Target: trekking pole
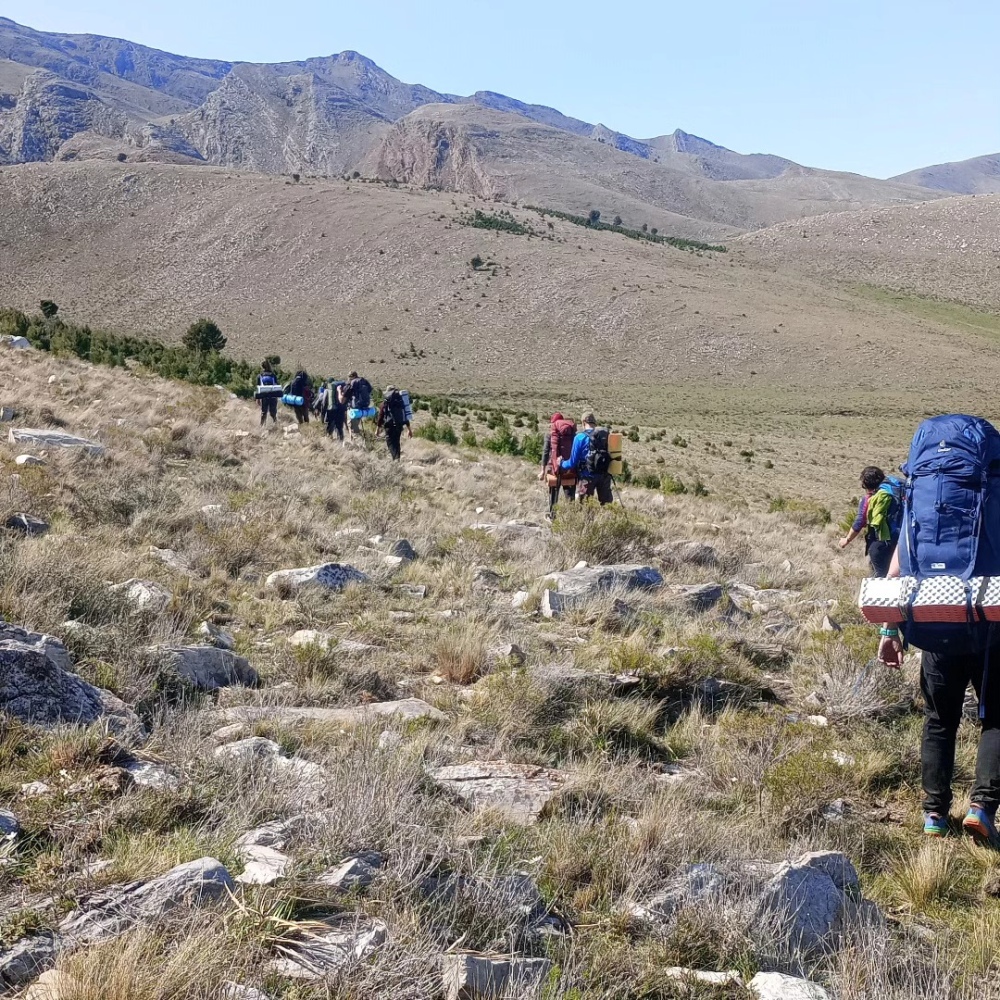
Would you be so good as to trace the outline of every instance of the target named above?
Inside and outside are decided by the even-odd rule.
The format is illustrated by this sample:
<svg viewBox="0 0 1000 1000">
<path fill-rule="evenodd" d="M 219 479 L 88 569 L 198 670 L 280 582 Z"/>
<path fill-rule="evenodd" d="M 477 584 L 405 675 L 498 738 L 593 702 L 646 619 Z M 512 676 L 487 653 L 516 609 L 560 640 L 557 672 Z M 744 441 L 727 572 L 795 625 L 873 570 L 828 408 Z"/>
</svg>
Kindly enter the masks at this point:
<svg viewBox="0 0 1000 1000">
<path fill-rule="evenodd" d="M 628 511 L 622 497 L 621 490 L 614 476 L 610 477 L 613 487 L 614 493 L 617 497 L 618 501 L 622 508 L 627 523 L 629 523 Z"/>
</svg>

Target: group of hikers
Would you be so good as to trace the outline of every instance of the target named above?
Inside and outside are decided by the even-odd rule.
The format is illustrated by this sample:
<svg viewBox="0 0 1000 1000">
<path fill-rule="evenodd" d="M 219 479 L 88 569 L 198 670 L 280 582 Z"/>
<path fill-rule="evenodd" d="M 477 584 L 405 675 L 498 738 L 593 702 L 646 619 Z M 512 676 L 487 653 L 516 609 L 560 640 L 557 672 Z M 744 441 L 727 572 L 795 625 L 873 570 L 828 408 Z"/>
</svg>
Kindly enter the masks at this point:
<svg viewBox="0 0 1000 1000">
<path fill-rule="evenodd" d="M 412 438 L 411 416 L 408 396 L 392 385 L 386 387 L 380 407 L 373 406 L 373 389 L 371 383 L 356 371 L 351 371 L 346 380 L 326 379 L 317 387 L 305 370 L 299 370 L 287 385 L 280 386 L 272 363 L 265 359 L 257 378 L 257 399 L 261 410 L 260 425 L 265 426 L 268 417 L 277 424 L 277 408 L 279 399 L 291 408 L 299 424 L 308 423 L 312 412 L 325 424 L 327 434 L 346 445 L 348 437 L 352 441 L 365 439 L 364 420 L 375 420 L 375 437 L 384 435 L 391 460 L 398 461 L 401 455 L 401 441 L 404 431 Z"/>
<path fill-rule="evenodd" d="M 549 489 L 549 516 L 552 517 L 561 492 L 567 500 L 596 498 L 602 506 L 613 502 L 613 491 L 611 439 L 609 429 L 598 427 L 595 415 L 588 411 L 581 418 L 582 429 L 578 430 L 576 424 L 557 411 L 550 419 L 550 433 L 544 438 L 539 480 L 547 482 Z"/>
<path fill-rule="evenodd" d="M 985 594 L 991 579 L 1000 580 L 1000 434 L 986 419 L 963 415 L 948 415 L 925 420 L 916 431 L 903 472 L 906 482 L 869 465 L 861 474 L 862 496 L 854 523 L 839 544 L 842 549 L 863 535 L 873 577 L 907 578 L 922 590 L 965 594 L 954 608 L 954 598 L 930 614 L 913 614 L 913 604 L 903 610 L 904 622 L 885 621 L 881 623 L 877 661 L 898 670 L 908 645 L 921 650 L 920 685 L 925 708 L 921 751 L 924 831 L 928 837 L 945 837 L 952 829 L 950 817 L 957 736 L 970 683 L 977 695 L 980 736 L 973 788 L 962 828 L 979 841 L 1000 849 L 995 815 L 1000 801 L 1000 628 L 988 619 Z"/>
</svg>

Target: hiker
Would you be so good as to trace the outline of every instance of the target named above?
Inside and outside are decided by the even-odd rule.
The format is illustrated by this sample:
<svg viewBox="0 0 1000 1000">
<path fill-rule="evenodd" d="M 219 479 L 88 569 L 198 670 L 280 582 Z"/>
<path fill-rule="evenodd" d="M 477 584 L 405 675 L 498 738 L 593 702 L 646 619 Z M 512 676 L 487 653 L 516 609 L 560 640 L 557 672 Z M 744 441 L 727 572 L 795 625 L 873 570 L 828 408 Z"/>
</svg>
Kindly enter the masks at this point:
<svg viewBox="0 0 1000 1000">
<path fill-rule="evenodd" d="M 376 438 L 384 429 L 388 450 L 392 461 L 399 461 L 401 454 L 401 436 L 405 426 L 409 439 L 413 437 L 405 400 L 397 388 L 391 385 L 386 388 L 384 398 L 379 410 L 376 427 Z"/>
<path fill-rule="evenodd" d="M 864 492 L 859 504 L 857 515 L 848 534 L 838 543 L 842 550 L 864 531 L 866 555 L 869 559 L 874 577 L 886 577 L 898 540 L 902 523 L 903 501 L 903 486 L 900 480 L 894 477 L 888 477 L 879 467 L 869 466 L 861 472 L 861 485 Z"/>
<path fill-rule="evenodd" d="M 298 423 L 309 423 L 309 415 L 313 394 L 313 387 L 308 375 L 304 370 L 299 370 L 293 379 L 285 389 L 286 395 L 302 398 L 302 403 L 292 407 Z"/>
<path fill-rule="evenodd" d="M 323 415 L 325 421 L 327 434 L 331 436 L 336 435 L 339 441 L 343 444 L 345 440 L 345 429 L 347 413 L 347 408 L 341 401 L 339 397 L 339 389 L 344 383 L 330 379 L 326 388 L 325 404 L 326 408 Z"/>
<path fill-rule="evenodd" d="M 967 687 L 971 681 L 979 702 L 980 736 L 970 808 L 961 825 L 967 833 L 996 847 L 998 843 L 995 816 L 1000 797 L 1000 627 L 989 622 L 974 604 L 972 577 L 1000 576 L 1000 433 L 984 419 L 962 415 L 929 418 L 917 429 L 904 470 L 909 478 L 904 501 L 903 530 L 888 572 L 889 577 L 937 578 L 964 581 L 965 597 L 958 597 L 956 611 L 966 620 L 906 621 L 902 629 L 889 622 L 881 626 L 878 661 L 895 669 L 901 665 L 904 641 L 922 650 L 920 680 L 924 703 L 924 723 L 921 754 L 925 835 L 937 838 L 948 834 L 956 743 Z"/>
<path fill-rule="evenodd" d="M 560 470 L 575 472 L 577 477 L 577 498 L 582 502 L 595 496 L 602 506 L 612 503 L 612 481 L 609 471 L 612 459 L 609 450 L 609 431 L 604 428 L 598 428 L 593 412 L 588 412 L 583 415 L 581 422 L 584 428 L 574 436 L 570 458 L 560 461 Z"/>
<path fill-rule="evenodd" d="M 372 386 L 367 379 L 360 377 L 357 371 L 351 371 L 348 376 L 348 381 L 338 389 L 338 397 L 340 401 L 347 409 L 347 414 L 352 441 L 357 436 L 362 436 L 362 420 L 376 416 L 376 412 L 371 405 Z"/>
<path fill-rule="evenodd" d="M 577 480 L 575 473 L 561 469 L 561 461 L 571 458 L 573 443 L 576 433 L 576 424 L 558 412 L 553 414 L 550 420 L 550 432 L 544 439 L 541 463 L 540 481 L 547 481 L 549 489 L 549 517 L 552 518 L 561 490 L 565 498 L 570 501 L 574 500 Z"/>
<path fill-rule="evenodd" d="M 258 400 L 261 409 L 260 426 L 264 426 L 269 415 L 273 423 L 277 424 L 277 408 L 279 393 L 271 395 L 259 395 Z M 261 370 L 257 377 L 256 383 L 257 387 L 277 387 L 278 383 L 270 361 L 264 360 L 261 366 Z"/>
</svg>

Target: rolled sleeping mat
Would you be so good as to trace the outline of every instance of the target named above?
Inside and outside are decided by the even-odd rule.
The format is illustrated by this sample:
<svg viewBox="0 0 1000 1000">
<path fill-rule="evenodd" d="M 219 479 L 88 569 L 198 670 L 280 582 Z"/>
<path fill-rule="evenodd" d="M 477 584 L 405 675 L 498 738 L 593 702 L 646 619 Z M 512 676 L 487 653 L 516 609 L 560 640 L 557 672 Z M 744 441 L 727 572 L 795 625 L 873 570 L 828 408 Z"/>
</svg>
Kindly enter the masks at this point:
<svg viewBox="0 0 1000 1000">
<path fill-rule="evenodd" d="M 347 412 L 349 420 L 368 419 L 372 419 L 376 417 L 377 411 L 375 407 L 370 407 L 363 409 L 349 408 Z"/>
<path fill-rule="evenodd" d="M 917 622 L 964 623 L 969 621 L 971 610 L 975 609 L 975 618 L 1000 622 L 1000 577 L 973 577 L 968 581 L 956 576 L 942 575 L 921 580 L 911 577 L 891 579 L 874 578 L 863 580 L 859 600 L 859 607 L 866 620 L 875 623 L 888 622 L 897 623 L 909 620 Z"/>
<path fill-rule="evenodd" d="M 275 385 L 262 385 L 255 388 L 254 395 L 256 399 L 275 397 L 280 397 L 284 394 L 281 386 Z"/>
<path fill-rule="evenodd" d="M 409 392 L 405 390 L 400 391 L 404 404 L 406 421 L 412 422 L 413 418 L 413 411 Z"/>
<path fill-rule="evenodd" d="M 616 477 L 623 474 L 623 438 L 621 433 L 617 432 L 611 432 L 608 436 L 608 448 L 611 460 L 608 472 L 611 476 Z"/>
<path fill-rule="evenodd" d="M 282 397 L 282 402 L 286 405 L 292 407 L 298 407 L 303 406 L 305 401 L 303 396 L 288 394 L 284 394 Z"/>
</svg>

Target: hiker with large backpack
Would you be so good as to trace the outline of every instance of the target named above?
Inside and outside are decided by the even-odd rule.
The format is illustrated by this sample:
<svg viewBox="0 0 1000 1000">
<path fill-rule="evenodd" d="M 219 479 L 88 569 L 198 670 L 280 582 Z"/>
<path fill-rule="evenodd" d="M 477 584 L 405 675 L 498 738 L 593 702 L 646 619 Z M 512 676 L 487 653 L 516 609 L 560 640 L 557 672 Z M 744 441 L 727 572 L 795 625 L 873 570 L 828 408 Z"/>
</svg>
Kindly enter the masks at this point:
<svg viewBox="0 0 1000 1000">
<path fill-rule="evenodd" d="M 575 472 L 563 470 L 560 466 L 562 462 L 571 458 L 573 444 L 577 430 L 576 424 L 558 412 L 552 415 L 550 422 L 550 433 L 544 438 L 539 480 L 547 482 L 549 490 L 549 517 L 551 518 L 561 490 L 566 500 L 572 501 L 575 497 L 577 480 Z"/>
<path fill-rule="evenodd" d="M 612 458 L 609 448 L 609 431 L 605 428 L 598 428 L 594 412 L 586 412 L 582 418 L 583 429 L 574 437 L 570 458 L 560 461 L 560 469 L 565 472 L 574 472 L 577 477 L 577 497 L 581 502 L 595 496 L 603 507 L 613 501 L 611 471 Z"/>
<path fill-rule="evenodd" d="M 987 620 L 983 606 L 986 578 L 1000 576 L 1000 433 L 985 419 L 963 415 L 949 415 L 924 420 L 913 438 L 905 471 L 903 526 L 888 576 L 913 578 L 922 591 L 937 590 L 948 595 L 947 605 L 935 610 L 934 620 L 914 620 L 912 605 L 901 628 L 886 622 L 880 632 L 879 661 L 891 667 L 900 667 L 905 642 L 922 650 L 920 680 L 925 706 L 921 759 L 925 834 L 936 838 L 948 834 L 957 734 L 970 681 L 977 695 L 981 730 L 971 804 L 961 826 L 977 839 L 999 847 L 994 817 L 1000 800 L 1000 628 Z"/>
<path fill-rule="evenodd" d="M 864 492 L 859 504 L 857 515 L 848 533 L 839 543 L 841 549 L 846 548 L 855 538 L 864 533 L 865 549 L 875 577 L 886 577 L 899 538 L 903 513 L 903 484 L 897 477 L 887 476 L 879 467 L 869 466 L 861 472 L 861 485 Z"/>
<path fill-rule="evenodd" d="M 261 408 L 260 426 L 264 427 L 268 416 L 270 416 L 272 423 L 277 424 L 277 404 L 282 392 L 270 361 L 264 360 L 261 366 L 261 370 L 257 377 L 255 395 Z"/>
<path fill-rule="evenodd" d="M 299 424 L 308 423 L 313 394 L 313 388 L 312 383 L 306 371 L 300 369 L 285 389 L 284 402 L 292 408 Z"/>
<path fill-rule="evenodd" d="M 362 420 L 375 418 L 378 412 L 372 405 L 372 386 L 368 380 L 360 376 L 356 370 L 349 373 L 347 382 L 338 389 L 338 399 L 347 409 L 347 415 L 352 441 L 357 437 L 364 438 L 362 427 Z"/>
<path fill-rule="evenodd" d="M 325 401 L 325 409 L 322 414 L 325 421 L 327 434 L 331 436 L 336 435 L 342 445 L 345 441 L 345 430 L 347 415 L 347 408 L 339 397 L 339 390 L 344 385 L 343 381 L 328 380 Z"/>
<path fill-rule="evenodd" d="M 389 385 L 385 391 L 385 395 L 378 414 L 376 428 L 376 437 L 384 430 L 389 453 L 392 461 L 399 461 L 401 454 L 401 437 L 405 427 L 409 438 L 413 437 L 407 402 L 402 393 L 394 386 Z"/>
</svg>

